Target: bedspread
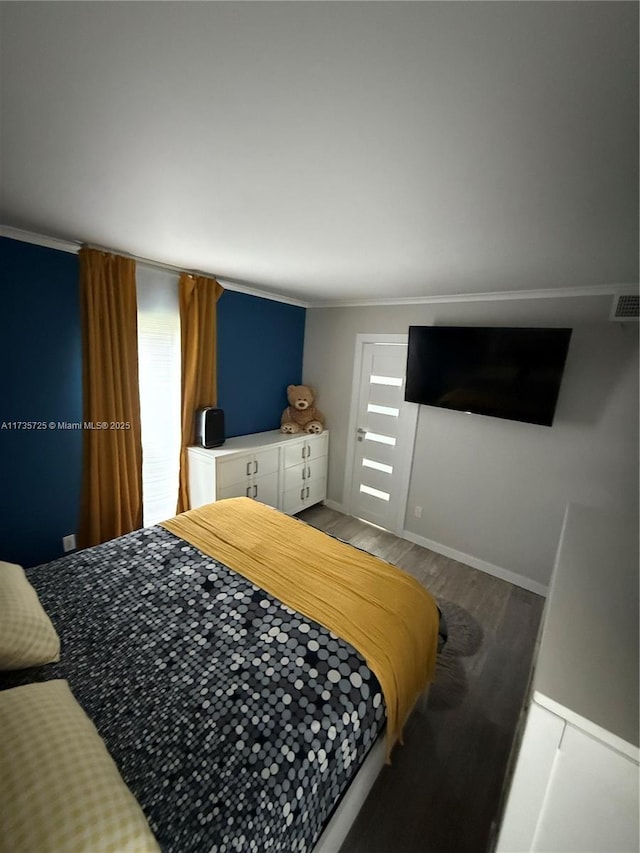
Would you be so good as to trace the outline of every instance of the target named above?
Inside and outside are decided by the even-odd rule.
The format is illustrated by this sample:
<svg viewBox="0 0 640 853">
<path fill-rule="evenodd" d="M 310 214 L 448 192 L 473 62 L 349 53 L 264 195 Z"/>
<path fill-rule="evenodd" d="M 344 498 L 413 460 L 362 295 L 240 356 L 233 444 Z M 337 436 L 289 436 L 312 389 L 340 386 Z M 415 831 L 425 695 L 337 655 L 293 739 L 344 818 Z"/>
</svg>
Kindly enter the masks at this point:
<svg viewBox="0 0 640 853">
<path fill-rule="evenodd" d="M 231 569 L 161 527 L 151 527 L 26 571 L 62 639 L 62 663 L 11 675 L 12 681 L 66 677 L 77 699 L 94 722 L 163 849 L 175 853 L 229 853 L 233 851 L 309 851 L 384 723 L 385 705 L 378 680 L 355 648 L 313 620 L 301 615 Z"/>
<path fill-rule="evenodd" d="M 368 553 L 358 550 L 268 506 L 243 496 L 209 504 L 182 514 L 164 523 L 165 527 L 212 556 L 216 557 L 297 611 L 315 620 L 353 645 L 361 653 L 381 684 L 387 708 L 387 759 L 416 700 L 434 676 L 438 637 L 438 610 L 434 599 L 415 578 Z"/>
</svg>

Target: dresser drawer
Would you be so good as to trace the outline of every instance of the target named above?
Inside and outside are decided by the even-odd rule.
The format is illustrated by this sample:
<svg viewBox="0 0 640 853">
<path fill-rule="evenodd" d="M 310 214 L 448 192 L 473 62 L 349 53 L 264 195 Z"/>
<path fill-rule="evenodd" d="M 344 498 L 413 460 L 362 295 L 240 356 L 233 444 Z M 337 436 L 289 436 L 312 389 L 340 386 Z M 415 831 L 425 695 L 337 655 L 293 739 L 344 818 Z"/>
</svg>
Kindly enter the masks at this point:
<svg viewBox="0 0 640 853">
<path fill-rule="evenodd" d="M 283 486 L 284 492 L 297 487 L 299 488 L 310 483 L 315 477 L 326 477 L 326 460 L 312 460 L 298 464 L 284 469 L 284 482 Z"/>
<path fill-rule="evenodd" d="M 328 433 L 324 432 L 319 435 L 310 435 L 305 438 L 294 441 L 285 445 L 283 453 L 285 467 L 290 467 L 309 460 L 327 455 L 328 449 Z"/>
<path fill-rule="evenodd" d="M 273 448 L 264 451 L 225 458 L 218 460 L 218 490 L 225 490 L 234 484 L 243 483 L 247 480 L 256 476 L 261 476 L 278 472 L 279 456 L 279 448 Z"/>
</svg>

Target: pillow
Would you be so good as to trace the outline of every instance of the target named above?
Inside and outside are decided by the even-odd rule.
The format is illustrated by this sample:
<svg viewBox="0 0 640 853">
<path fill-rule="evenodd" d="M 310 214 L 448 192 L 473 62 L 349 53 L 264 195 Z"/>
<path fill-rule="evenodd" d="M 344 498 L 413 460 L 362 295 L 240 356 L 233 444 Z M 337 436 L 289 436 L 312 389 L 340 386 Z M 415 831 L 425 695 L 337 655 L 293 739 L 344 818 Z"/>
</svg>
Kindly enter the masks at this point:
<svg viewBox="0 0 640 853">
<path fill-rule="evenodd" d="M 122 779 L 95 727 L 73 696 L 65 680 L 29 684 L 0 692 L 0 772 L 0 852 L 7 853 L 144 853 L 160 850 L 151 832 L 141 809 Z"/>
<path fill-rule="evenodd" d="M 7 670 L 20 669 L 60 661 L 60 640 L 49 618 L 41 606 L 36 592 L 27 579 L 21 566 L 14 564 L 0 561 L 0 669 Z"/>
</svg>

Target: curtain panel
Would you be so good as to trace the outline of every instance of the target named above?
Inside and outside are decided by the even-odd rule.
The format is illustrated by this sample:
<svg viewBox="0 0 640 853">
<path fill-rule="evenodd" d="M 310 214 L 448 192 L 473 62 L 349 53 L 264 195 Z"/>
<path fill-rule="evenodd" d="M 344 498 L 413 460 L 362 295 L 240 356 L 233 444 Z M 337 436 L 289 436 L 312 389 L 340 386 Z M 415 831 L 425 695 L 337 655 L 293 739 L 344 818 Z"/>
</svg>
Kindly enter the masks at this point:
<svg viewBox="0 0 640 853">
<path fill-rule="evenodd" d="M 215 406 L 217 401 L 217 302 L 224 291 L 222 287 L 215 279 L 183 273 L 180 277 L 179 290 L 182 365 L 181 372 L 182 438 L 180 461 L 180 475 L 177 514 L 190 509 L 188 486 L 188 460 L 187 449 L 195 441 L 195 413 L 198 408 L 206 406 Z"/>
<path fill-rule="evenodd" d="M 80 294 L 83 346 L 83 418 L 94 427 L 83 429 L 83 476 L 79 547 L 95 545 L 142 527 L 142 457 L 138 373 L 137 312 L 134 260 L 84 247 L 80 252 Z"/>
</svg>

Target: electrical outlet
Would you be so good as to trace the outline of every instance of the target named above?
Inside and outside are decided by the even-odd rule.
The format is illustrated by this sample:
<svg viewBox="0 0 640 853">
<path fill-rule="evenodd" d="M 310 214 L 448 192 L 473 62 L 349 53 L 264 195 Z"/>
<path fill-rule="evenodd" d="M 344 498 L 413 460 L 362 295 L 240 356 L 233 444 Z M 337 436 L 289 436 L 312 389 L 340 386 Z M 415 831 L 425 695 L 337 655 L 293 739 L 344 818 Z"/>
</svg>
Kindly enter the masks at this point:
<svg viewBox="0 0 640 853">
<path fill-rule="evenodd" d="M 64 552 L 68 552 L 76 549 L 76 534 L 70 534 L 62 538 Z"/>
<path fill-rule="evenodd" d="M 414 516 L 417 518 L 421 518 L 423 509 L 421 506 L 415 506 L 414 509 Z"/>
</svg>

